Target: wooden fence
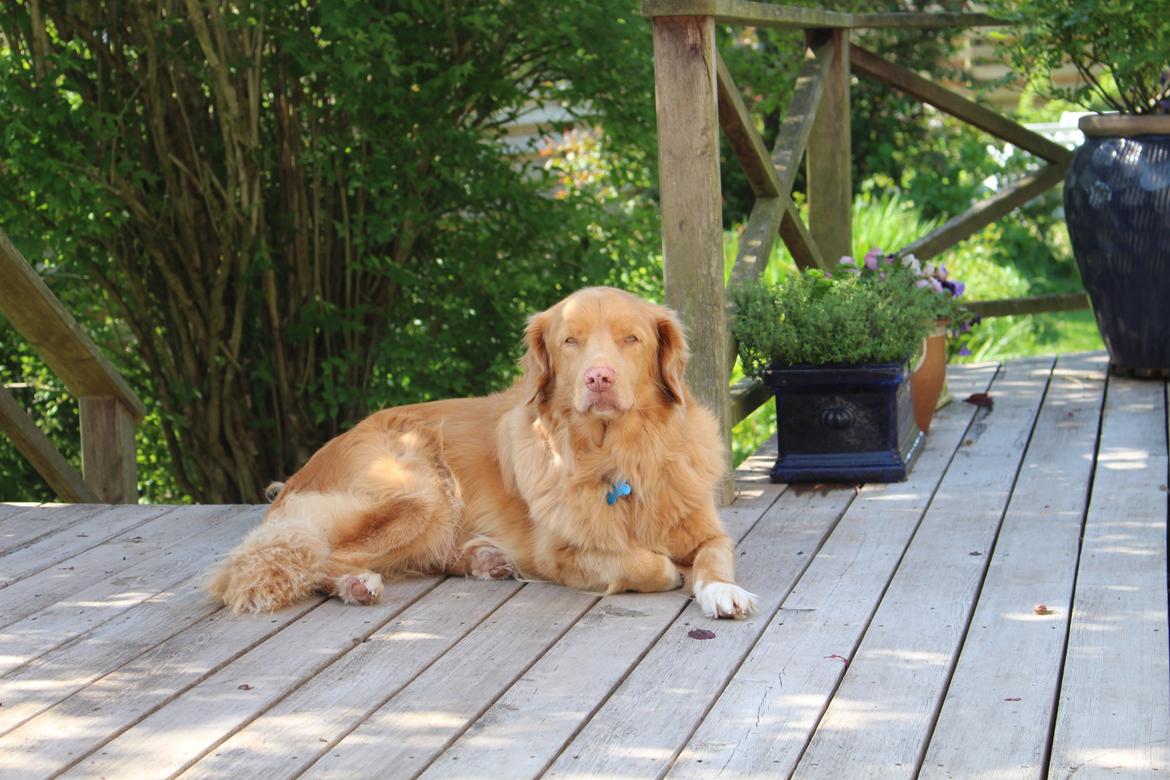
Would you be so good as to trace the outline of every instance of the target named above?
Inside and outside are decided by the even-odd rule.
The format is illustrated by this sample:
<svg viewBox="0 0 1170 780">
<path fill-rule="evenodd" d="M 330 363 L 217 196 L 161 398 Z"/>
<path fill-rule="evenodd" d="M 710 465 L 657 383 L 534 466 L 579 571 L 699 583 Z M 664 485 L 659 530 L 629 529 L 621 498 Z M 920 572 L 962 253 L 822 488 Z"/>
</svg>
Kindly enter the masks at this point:
<svg viewBox="0 0 1170 780">
<path fill-rule="evenodd" d="M 0 311 L 29 343 L 79 403 L 82 462 L 81 474 L 61 455 L 7 388 L 0 384 L 0 428 L 14 444 L 64 502 L 137 503 L 135 427 L 144 415 L 146 408 L 2 231 L 0 233 Z"/>
<path fill-rule="evenodd" d="M 643 13 L 653 24 L 654 55 L 666 298 L 688 325 L 693 356 L 688 373 L 693 391 L 718 414 L 729 446 L 731 427 L 769 398 L 757 383 L 729 384 L 737 353 L 730 327 L 729 289 L 761 276 L 778 235 L 800 267 L 829 267 L 842 255 L 852 254 L 851 205 L 850 74 L 879 81 L 1041 158 L 1046 164 L 900 250 L 928 260 L 1061 182 L 1072 153 L 1065 148 L 850 41 L 851 30 L 870 28 L 919 29 L 1000 25 L 985 14 L 925 13 L 852 14 L 734 0 L 644 0 Z M 768 151 L 715 45 L 715 24 L 746 25 L 804 30 L 806 53 L 774 147 Z M 740 242 L 729 282 L 724 283 L 719 156 L 720 129 L 747 176 L 756 199 Z M 987 316 L 1087 308 L 1087 296 L 1077 294 L 970 303 L 975 312 Z M 791 192 L 802 158 L 806 165 L 808 225 L 794 206 Z M 723 498 L 730 500 L 730 483 Z"/>
</svg>

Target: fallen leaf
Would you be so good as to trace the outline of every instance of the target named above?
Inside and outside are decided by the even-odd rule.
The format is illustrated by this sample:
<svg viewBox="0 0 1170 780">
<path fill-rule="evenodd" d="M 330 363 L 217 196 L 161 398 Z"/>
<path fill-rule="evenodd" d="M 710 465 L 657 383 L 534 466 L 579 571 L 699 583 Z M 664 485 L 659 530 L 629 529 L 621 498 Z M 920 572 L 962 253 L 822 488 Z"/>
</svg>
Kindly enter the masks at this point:
<svg viewBox="0 0 1170 780">
<path fill-rule="evenodd" d="M 706 629 L 696 628 L 688 632 L 688 636 L 693 639 L 702 640 L 714 639 L 717 635 L 712 631 Z"/>
<path fill-rule="evenodd" d="M 1044 604 L 1043 603 L 1039 603 L 1033 606 L 1033 610 L 1036 615 L 1048 615 L 1053 614 L 1053 611 Z"/>
<path fill-rule="evenodd" d="M 965 402 L 970 403 L 978 407 L 988 409 L 989 411 L 993 409 L 994 401 L 992 397 L 986 393 L 977 393 L 971 395 L 965 399 Z"/>
<path fill-rule="evenodd" d="M 239 690 L 247 691 L 253 689 L 252 685 L 245 683 L 238 685 Z"/>
<path fill-rule="evenodd" d="M 832 654 L 824 657 L 827 659 L 834 659 L 840 661 L 848 667 L 849 660 L 841 655 L 836 654 Z"/>
</svg>

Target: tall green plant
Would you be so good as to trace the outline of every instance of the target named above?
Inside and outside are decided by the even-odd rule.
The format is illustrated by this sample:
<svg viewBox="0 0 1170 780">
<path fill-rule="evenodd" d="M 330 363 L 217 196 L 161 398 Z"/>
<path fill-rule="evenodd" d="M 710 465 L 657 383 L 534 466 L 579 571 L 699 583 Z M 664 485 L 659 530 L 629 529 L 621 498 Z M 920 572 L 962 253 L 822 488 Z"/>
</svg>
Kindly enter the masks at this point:
<svg viewBox="0 0 1170 780">
<path fill-rule="evenodd" d="M 291 3 L 284 0 L 129 3 L 15 2 L 0 10 L 0 223 L 68 305 L 95 332 L 114 322 L 121 340 L 102 341 L 157 412 L 177 489 L 201 501 L 256 500 L 265 481 L 290 473 L 318 446 L 375 406 L 486 391 L 509 379 L 523 316 L 583 284 L 610 280 L 639 285 L 658 245 L 655 214 L 628 194 L 648 190 L 654 177 L 650 31 L 627 0 L 504 3 L 448 2 Z M 604 130 L 605 187 L 582 184 L 562 189 L 555 172 L 520 163 L 502 141 L 508 124 L 535 103 L 555 104 Z"/>
</svg>

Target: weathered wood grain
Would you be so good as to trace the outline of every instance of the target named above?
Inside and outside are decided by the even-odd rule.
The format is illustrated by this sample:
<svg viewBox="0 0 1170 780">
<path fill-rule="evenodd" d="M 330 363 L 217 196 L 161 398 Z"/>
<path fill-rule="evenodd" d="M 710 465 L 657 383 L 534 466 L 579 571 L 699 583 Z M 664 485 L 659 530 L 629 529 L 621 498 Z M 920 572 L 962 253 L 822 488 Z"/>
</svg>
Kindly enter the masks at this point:
<svg viewBox="0 0 1170 780">
<path fill-rule="evenodd" d="M 373 714 L 304 773 L 305 778 L 372 776 L 390 765 L 401 776 L 413 776 L 424 768 L 486 709 L 597 601 L 598 597 L 546 583 L 530 583 L 459 643 Z"/>
<path fill-rule="evenodd" d="M 175 698 L 231 660 L 286 628 L 321 603 L 319 599 L 294 605 L 269 615 L 238 617 L 221 609 L 194 623 L 64 699 L 0 737 L 0 774 L 7 778 L 44 778 L 60 771 L 109 740 L 114 735 Z M 140 756 L 139 767 L 148 766 L 150 757 Z"/>
<path fill-rule="evenodd" d="M 726 310 L 722 242 L 722 209 L 719 172 L 719 133 L 714 25 L 710 18 L 688 17 L 664 17 L 653 20 L 656 109 L 658 130 L 665 300 L 678 312 L 688 332 L 692 357 L 688 369 L 688 383 L 699 400 L 714 412 L 724 436 L 725 451 L 730 452 L 730 410 L 727 389 L 731 358 L 727 348 L 730 338 Z M 730 476 L 720 492 L 723 504 L 733 500 Z"/>
<path fill-rule="evenodd" d="M 903 255 L 913 253 L 921 260 L 929 259 L 997 220 L 1011 211 L 1045 192 L 1063 181 L 1067 163 L 1053 163 L 1025 176 L 1006 186 L 995 194 L 975 204 L 967 211 L 949 220 L 930 234 L 900 249 L 899 253 Z"/>
<path fill-rule="evenodd" d="M 742 0 L 643 0 L 642 15 L 648 17 L 689 16 L 713 16 L 720 24 L 744 24 L 795 29 L 809 27 L 848 27 L 852 21 L 851 14 L 801 7 L 769 4 Z"/>
<path fill-rule="evenodd" d="M 9 512 L 0 519 L 0 555 L 6 554 L 59 531 L 77 520 L 77 515 L 61 510 L 67 505 L 59 504 L 31 504 L 22 506 L 9 503 L 6 510 L 0 510 Z M 99 505 L 92 505 L 94 513 L 107 507 Z"/>
<path fill-rule="evenodd" d="M 1072 151 L 1049 139 L 992 110 L 980 105 L 883 58 L 873 52 L 854 44 L 850 49 L 851 65 L 854 71 L 893 87 L 1020 148 L 1036 155 L 1049 162 L 1067 163 L 1071 159 Z"/>
<path fill-rule="evenodd" d="M 888 583 L 948 467 L 955 450 L 965 436 L 975 412 L 974 406 L 952 404 L 937 414 L 920 458 L 905 483 L 865 486 L 809 566 L 674 763 L 670 777 L 730 777 L 788 776 L 838 683 Z M 951 378 L 952 391 L 960 394 L 986 390 L 995 374 L 995 367 L 986 367 Z"/>
<path fill-rule="evenodd" d="M 1082 310 L 1090 308 L 1090 303 L 1086 292 L 1073 293 L 1051 294 L 1008 299 L 977 301 L 965 301 L 965 306 L 975 314 L 983 318 L 1053 312 Z"/>
<path fill-rule="evenodd" d="M 79 420 L 81 436 L 82 469 L 86 482 L 103 502 L 118 504 L 137 503 L 137 468 L 134 418 L 122 401 L 112 396 L 102 397 L 83 397 L 79 399 Z"/>
<path fill-rule="evenodd" d="M 447 652 L 523 586 L 515 581 L 487 582 L 452 577 L 440 584 L 385 626 L 230 737 L 181 775 L 185 779 L 234 777 L 287 777 L 299 774 Z M 290 741 L 298 745 L 298 750 L 288 750 Z"/>
<path fill-rule="evenodd" d="M 9 439 L 13 445 L 45 481 L 57 497 L 64 501 L 82 503 L 100 503 L 98 495 L 85 481 L 79 471 L 70 464 L 35 423 L 8 389 L 0 384 L 0 429 Z"/>
<path fill-rule="evenodd" d="M 386 590 L 380 603 L 363 607 L 348 606 L 331 598 L 278 633 L 221 668 L 90 753 L 61 776 L 68 777 L 125 777 L 139 770 L 143 756 L 150 756 L 150 773 L 156 776 L 169 776 L 180 771 L 360 643 L 412 603 L 436 586 L 440 579 L 431 577 L 402 580 Z M 247 619 L 272 620 L 267 615 Z"/>
<path fill-rule="evenodd" d="M 172 507 L 160 506 L 110 507 L 102 505 L 74 505 L 55 511 L 74 512 L 72 521 L 56 533 L 44 537 L 0 557 L 0 587 L 6 587 L 23 578 L 52 567 L 85 550 L 103 543 L 120 534 L 168 511 Z"/>
<path fill-rule="evenodd" d="M 834 60 L 835 38 L 825 31 L 816 31 L 807 37 L 808 49 L 805 60 L 797 74 L 792 97 L 784 113 L 773 149 L 771 158 L 777 174 L 779 194 L 786 198 L 790 196 L 800 163 L 807 149 Z"/>
<path fill-rule="evenodd" d="M 986 565 L 1047 385 L 1052 359 L 1036 359 L 1008 364 L 992 383 L 993 411 L 981 410 L 958 448 L 855 653 L 836 652 L 848 659 L 848 668 L 795 770 L 794 777 L 913 777 L 917 771 L 984 576 Z"/>
<path fill-rule="evenodd" d="M 830 263 L 793 204 L 789 204 L 782 216 L 780 227 L 780 235 L 793 257 L 794 261 L 798 268 L 804 269 L 813 268 L 829 269 Z"/>
<path fill-rule="evenodd" d="M 142 403 L 72 316 L 65 309 L 4 233 L 0 229 L 0 277 L 5 281 L 0 287 L 0 310 L 12 325 L 28 342 L 74 397 L 114 397 L 123 403 L 135 421 L 142 419 L 146 410 Z"/>
<path fill-rule="evenodd" d="M 766 147 L 755 126 L 754 121 L 742 98 L 733 78 L 721 56 L 716 51 L 716 66 L 719 122 L 727 138 L 730 147 L 743 168 L 755 197 L 778 197 L 781 193 L 776 171 Z"/>
<path fill-rule="evenodd" d="M 986 577 L 920 773 L 919 778 L 1034 778 L 1044 775 L 1047 743 L 1051 732 L 1070 611 L 1082 523 L 1087 504 L 1108 363 L 1103 355 L 1062 358 L 1057 363 L 1002 525 Z M 1036 604 L 1046 605 L 1051 614 L 1035 614 Z"/>
<path fill-rule="evenodd" d="M 127 536 L 87 552 L 105 554 L 71 559 L 63 582 L 40 576 L 29 578 L 0 591 L 4 614 L 12 615 L 30 611 L 26 616 L 5 626 L 0 633 L 0 675 L 23 665 L 191 577 L 208 570 L 218 554 L 240 540 L 248 529 L 241 524 L 222 522 L 223 511 L 193 508 L 185 512 L 165 514 L 162 519 L 181 519 L 186 528 L 167 538 L 164 553 L 157 542 L 146 542 L 142 536 Z M 9 598 L 9 590 L 34 594 L 25 604 L 15 603 Z M 111 559 L 119 557 L 126 568 L 112 577 Z M 72 587 L 70 597 L 51 603 L 66 586 Z M 125 559 L 149 556 L 136 565 Z M 95 573 L 93 563 L 105 564 Z M 188 539 L 196 531 L 199 538 Z M 140 552 L 134 548 L 147 547 Z"/>
<path fill-rule="evenodd" d="M 823 51 L 829 62 L 824 81 L 824 89 L 808 141 L 806 157 L 809 228 L 817 247 L 830 262 L 852 253 L 852 237 L 851 218 L 852 210 L 849 31 L 835 28 L 831 33 L 832 46 Z"/>
<path fill-rule="evenodd" d="M 1170 771 L 1167 741 L 1170 731 L 1170 648 L 1167 641 L 1167 467 L 1164 383 L 1111 377 L 1107 391 L 1091 499 L 1085 521 L 1049 770 L 1049 777 L 1165 777 Z"/>
</svg>

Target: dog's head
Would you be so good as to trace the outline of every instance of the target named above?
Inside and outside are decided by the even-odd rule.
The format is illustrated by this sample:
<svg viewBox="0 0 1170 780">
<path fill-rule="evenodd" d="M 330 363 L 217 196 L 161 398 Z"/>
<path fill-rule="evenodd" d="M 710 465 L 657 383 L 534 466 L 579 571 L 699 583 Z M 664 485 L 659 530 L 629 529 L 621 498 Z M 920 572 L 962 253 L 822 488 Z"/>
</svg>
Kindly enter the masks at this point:
<svg viewBox="0 0 1170 780">
<path fill-rule="evenodd" d="M 525 336 L 527 345 L 523 366 L 529 403 L 551 402 L 554 406 L 581 415 L 613 416 L 657 406 L 685 404 L 686 394 L 684 375 L 688 347 L 676 313 L 618 289 L 597 287 L 580 290 L 549 309 L 530 318 Z"/>
</svg>

